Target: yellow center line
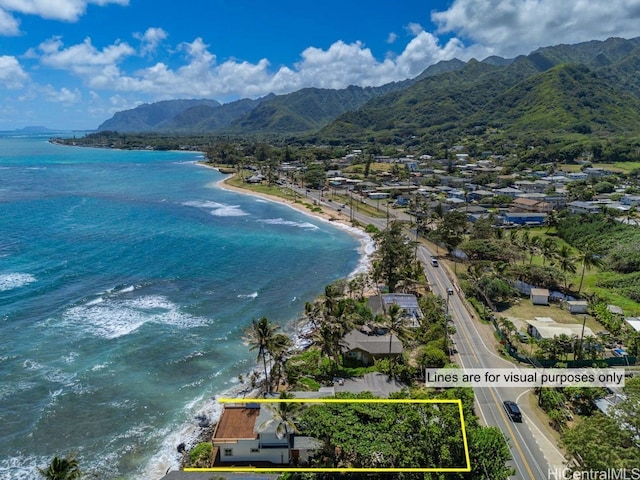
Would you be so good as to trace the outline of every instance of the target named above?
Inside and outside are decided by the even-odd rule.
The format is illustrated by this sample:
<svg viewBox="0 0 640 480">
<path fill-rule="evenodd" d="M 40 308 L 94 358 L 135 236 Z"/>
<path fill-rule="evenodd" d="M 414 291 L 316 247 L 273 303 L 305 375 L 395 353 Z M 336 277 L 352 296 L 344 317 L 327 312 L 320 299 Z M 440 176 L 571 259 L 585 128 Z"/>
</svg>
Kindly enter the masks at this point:
<svg viewBox="0 0 640 480">
<path fill-rule="evenodd" d="M 513 429 L 511 428 L 510 421 L 507 417 L 502 406 L 496 396 L 493 388 L 489 388 L 489 391 L 495 403 L 499 408 L 499 410 L 515 446 L 529 475 L 532 480 L 536 480 L 531 468 L 528 462 L 525 457 L 522 449 L 518 441 L 515 436 Z"/>
<path fill-rule="evenodd" d="M 459 321 L 460 327 L 460 328 L 456 330 L 460 330 L 470 348 L 472 354 L 475 359 L 476 363 L 481 367 L 480 362 L 478 356 L 477 357 L 475 350 L 471 347 L 473 347 L 473 345 L 464 328 L 462 328 L 462 321 Z"/>
</svg>

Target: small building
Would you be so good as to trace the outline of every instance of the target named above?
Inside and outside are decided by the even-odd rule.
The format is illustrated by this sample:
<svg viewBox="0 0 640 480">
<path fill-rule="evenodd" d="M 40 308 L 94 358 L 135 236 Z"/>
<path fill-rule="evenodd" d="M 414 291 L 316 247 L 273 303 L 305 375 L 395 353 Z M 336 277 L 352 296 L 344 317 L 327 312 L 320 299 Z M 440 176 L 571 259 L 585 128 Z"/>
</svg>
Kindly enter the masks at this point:
<svg viewBox="0 0 640 480">
<path fill-rule="evenodd" d="M 519 197 L 514 200 L 510 205 L 512 209 L 516 212 L 528 212 L 545 213 L 549 212 L 553 210 L 553 206 L 549 203 L 540 200 L 529 198 Z"/>
<path fill-rule="evenodd" d="M 608 306 L 607 304 L 607 309 L 609 312 L 610 313 L 614 315 L 623 316 L 624 314 L 622 308 L 616 305 L 613 305 L 609 304 Z"/>
<path fill-rule="evenodd" d="M 531 288 L 530 299 L 534 305 L 549 305 L 549 296 L 550 294 L 548 289 L 540 288 Z"/>
<path fill-rule="evenodd" d="M 566 306 L 568 311 L 573 314 L 583 314 L 587 313 L 588 309 L 588 302 L 584 300 L 578 300 L 574 301 L 567 301 Z"/>
<path fill-rule="evenodd" d="M 522 212 L 506 212 L 501 215 L 505 224 L 524 225 L 544 225 L 546 221 L 547 215 L 546 213 Z"/>
<path fill-rule="evenodd" d="M 345 357 L 362 363 L 368 366 L 373 364 L 375 359 L 394 357 L 401 355 L 403 351 L 403 346 L 399 339 L 394 335 L 385 335 L 367 334 L 357 330 L 352 330 L 343 337 L 343 342 L 345 346 Z"/>
<path fill-rule="evenodd" d="M 626 324 L 632 329 L 636 331 L 636 332 L 640 332 L 640 318 L 638 318 L 628 317 L 624 319 Z"/>
<path fill-rule="evenodd" d="M 570 324 L 558 323 L 548 317 L 537 317 L 533 320 L 527 320 L 526 323 L 528 324 L 527 333 L 531 336 L 538 339 L 552 339 L 557 336 L 566 335 L 569 337 L 576 337 L 580 338 L 583 334 L 586 337 L 595 335 L 589 327 L 585 327 L 581 324 Z"/>
<path fill-rule="evenodd" d="M 600 213 L 602 207 L 594 202 L 588 201 L 575 201 L 567 203 L 566 205 L 569 212 L 573 214 L 578 214 L 582 213 L 589 214 L 595 214 Z"/>
</svg>

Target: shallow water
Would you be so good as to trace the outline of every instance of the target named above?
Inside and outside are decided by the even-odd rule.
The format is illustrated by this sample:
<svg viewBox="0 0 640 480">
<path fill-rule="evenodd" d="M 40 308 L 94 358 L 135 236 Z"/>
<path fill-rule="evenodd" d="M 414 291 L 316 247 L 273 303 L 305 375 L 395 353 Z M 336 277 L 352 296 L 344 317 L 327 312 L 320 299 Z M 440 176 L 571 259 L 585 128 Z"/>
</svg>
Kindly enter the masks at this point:
<svg viewBox="0 0 640 480">
<path fill-rule="evenodd" d="M 37 479 L 36 467 L 46 465 L 53 456 L 77 451 L 82 468 L 103 478 L 156 478 L 178 462 L 176 445 L 198 434 L 196 415 L 216 416 L 217 406 L 210 398 L 238 386 L 237 376 L 254 368 L 254 356 L 241 341 L 242 332 L 253 319 L 264 315 L 291 330 L 291 321 L 301 314 L 305 303 L 323 291 L 325 285 L 352 272 L 362 259 L 358 239 L 333 225 L 302 214 L 285 206 L 217 188 L 214 183 L 224 176 L 194 163 L 199 157 L 193 153 L 103 150 L 56 146 L 37 136 L 16 136 L 0 133 L 0 368 L 0 479 Z"/>
</svg>

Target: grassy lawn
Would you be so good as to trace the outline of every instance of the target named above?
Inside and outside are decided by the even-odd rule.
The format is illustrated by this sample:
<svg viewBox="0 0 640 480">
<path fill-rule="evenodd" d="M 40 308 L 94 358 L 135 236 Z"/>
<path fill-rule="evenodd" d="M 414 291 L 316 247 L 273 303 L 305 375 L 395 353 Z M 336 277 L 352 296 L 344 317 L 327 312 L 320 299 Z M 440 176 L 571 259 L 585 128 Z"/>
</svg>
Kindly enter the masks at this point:
<svg viewBox="0 0 640 480">
<path fill-rule="evenodd" d="M 515 318 L 523 321 L 532 320 L 536 317 L 549 317 L 558 323 L 571 324 L 582 324 L 584 314 L 571 314 L 565 309 L 560 308 L 558 305 L 552 304 L 548 306 L 534 305 L 527 299 L 522 299 L 519 303 L 512 306 L 509 309 L 499 312 L 500 316 Z M 590 315 L 586 315 L 586 326 L 590 328 L 594 333 L 604 330 L 604 327 L 600 324 Z"/>
</svg>

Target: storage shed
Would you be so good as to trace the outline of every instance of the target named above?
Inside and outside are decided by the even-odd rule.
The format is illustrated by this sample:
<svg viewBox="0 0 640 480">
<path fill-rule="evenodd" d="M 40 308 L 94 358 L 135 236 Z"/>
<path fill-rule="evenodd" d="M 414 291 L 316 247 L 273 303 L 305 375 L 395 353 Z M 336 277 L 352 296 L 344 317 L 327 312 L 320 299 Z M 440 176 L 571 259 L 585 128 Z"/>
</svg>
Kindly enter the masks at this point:
<svg viewBox="0 0 640 480">
<path fill-rule="evenodd" d="M 573 314 L 582 314 L 587 313 L 588 309 L 588 302 L 584 300 L 578 300 L 574 301 L 567 301 L 566 306 L 568 311 Z"/>
<path fill-rule="evenodd" d="M 549 305 L 549 296 L 550 294 L 548 289 L 538 288 L 532 288 L 531 290 L 530 299 L 534 305 Z"/>
</svg>

